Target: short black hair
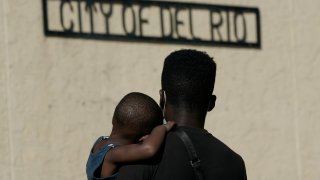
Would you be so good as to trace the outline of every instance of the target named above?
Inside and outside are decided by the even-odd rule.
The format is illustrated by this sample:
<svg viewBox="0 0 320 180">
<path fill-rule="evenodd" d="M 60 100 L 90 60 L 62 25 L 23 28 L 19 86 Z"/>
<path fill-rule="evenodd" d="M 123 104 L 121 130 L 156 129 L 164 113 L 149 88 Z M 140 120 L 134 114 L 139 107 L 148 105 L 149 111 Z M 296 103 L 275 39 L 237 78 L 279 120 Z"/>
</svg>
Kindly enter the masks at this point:
<svg viewBox="0 0 320 180">
<path fill-rule="evenodd" d="M 144 135 L 150 133 L 154 127 L 163 123 L 163 119 L 162 112 L 158 104 L 150 97 L 142 93 L 136 92 L 132 92 L 123 97 L 117 106 L 116 106 L 113 118 L 113 124 L 114 128 L 129 128 L 132 130 L 140 131 L 136 133 L 138 134 Z"/>
<path fill-rule="evenodd" d="M 162 84 L 162 89 L 165 90 L 167 101 L 176 106 L 176 107 L 191 108 L 203 108 L 203 106 L 207 105 L 208 99 L 212 94 L 214 86 L 216 74 L 216 64 L 213 59 L 207 53 L 195 50 L 187 49 L 184 49 L 173 52 L 165 58 L 162 74 L 161 82 Z"/>
</svg>

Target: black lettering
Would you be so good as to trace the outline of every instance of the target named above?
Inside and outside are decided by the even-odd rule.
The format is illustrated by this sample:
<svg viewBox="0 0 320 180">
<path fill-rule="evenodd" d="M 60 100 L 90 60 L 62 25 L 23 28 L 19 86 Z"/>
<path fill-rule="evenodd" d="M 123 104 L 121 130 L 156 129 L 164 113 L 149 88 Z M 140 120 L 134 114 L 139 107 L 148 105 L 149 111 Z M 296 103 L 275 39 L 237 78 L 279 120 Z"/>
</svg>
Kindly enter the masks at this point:
<svg viewBox="0 0 320 180">
<path fill-rule="evenodd" d="M 112 14 L 113 10 L 113 3 L 109 2 L 109 3 L 106 2 L 108 1 L 100 1 L 100 9 L 102 13 L 105 18 L 106 32 L 106 33 L 108 36 L 110 31 L 109 26 L 109 20 Z M 105 4 L 109 4 L 109 8 L 108 11 L 105 11 L 104 7 L 104 3 Z"/>
<path fill-rule="evenodd" d="M 82 30 L 82 19 L 81 4 L 81 0 L 77 0 L 78 4 L 77 2 L 78 7 L 77 5 L 78 9 L 78 17 L 79 31 L 80 33 L 84 32 Z"/>
<path fill-rule="evenodd" d="M 93 1 L 94 0 L 87 0 L 86 5 L 86 11 L 89 11 L 90 19 L 90 26 L 91 32 L 93 35 L 94 31 L 94 24 L 93 13 L 96 12 L 97 12 L 97 10 Z"/>
<path fill-rule="evenodd" d="M 205 3 L 175 2 L 156 0 L 154 1 L 142 0 L 42 0 L 43 6 L 43 28 L 45 36 L 76 38 L 99 40 L 107 40 L 137 42 L 184 44 L 231 47 L 261 48 L 261 25 L 260 12 L 259 8 L 253 7 L 248 7 L 224 5 L 218 5 Z M 54 15 L 55 8 L 57 11 L 57 17 L 50 17 Z M 58 17 L 58 24 L 54 22 Z M 58 4 L 52 3 L 52 1 L 57 1 Z M 204 30 L 207 32 L 200 32 Z"/>
<path fill-rule="evenodd" d="M 169 7 L 165 6 L 160 6 L 160 16 L 161 28 L 162 38 L 172 38 L 173 34 L 173 19 L 172 14 Z M 165 23 L 164 16 L 164 11 L 165 9 L 168 13 L 169 17 L 169 28 L 170 30 L 168 34 L 165 34 L 165 30 L 164 23 L 165 25 L 164 21 Z"/>
<path fill-rule="evenodd" d="M 147 7 L 148 6 L 143 6 L 142 4 L 139 8 L 139 24 L 140 36 L 143 36 L 143 24 L 148 24 L 149 21 L 148 20 L 143 18 L 142 15 L 142 13 L 143 9 Z"/>
<path fill-rule="evenodd" d="M 229 10 L 226 11 L 227 25 L 227 39 L 229 43 L 231 39 L 230 36 L 230 19 Z"/>
<path fill-rule="evenodd" d="M 189 19 L 190 31 L 191 37 L 195 40 L 202 40 L 200 38 L 195 36 L 194 34 L 193 27 L 192 13 L 192 9 L 190 6 L 189 11 Z"/>
<path fill-rule="evenodd" d="M 136 29 L 135 14 L 134 10 L 132 6 L 133 5 L 123 5 L 122 12 L 122 18 L 123 28 L 126 34 L 126 35 L 130 36 L 134 36 L 135 34 Z M 132 29 L 130 32 L 127 27 L 126 15 L 128 11 L 127 11 L 128 9 L 131 13 L 132 21 Z"/>
<path fill-rule="evenodd" d="M 73 12 L 73 8 L 70 1 L 61 1 L 60 8 L 60 22 L 64 31 L 73 31 L 74 23 L 71 19 L 70 21 L 70 25 L 69 28 L 66 27 L 64 19 L 64 12 L 63 14 L 64 5 L 69 5 L 69 7 L 71 11 L 72 12 Z"/>
<path fill-rule="evenodd" d="M 216 30 L 218 34 L 220 41 L 222 41 L 222 36 L 220 30 L 220 28 L 223 23 L 223 19 L 221 13 L 221 11 L 217 9 L 211 9 L 210 12 L 210 16 L 211 32 L 211 37 L 212 41 L 215 41 L 214 35 L 214 31 Z M 218 20 L 216 23 L 213 16 L 215 15 L 213 14 L 217 14 L 218 16 Z"/>
<path fill-rule="evenodd" d="M 235 12 L 234 17 L 234 31 L 236 39 L 239 42 L 245 42 L 246 40 L 247 35 L 246 22 L 244 15 L 242 12 Z M 238 32 L 238 17 L 240 16 L 242 20 L 243 34 L 241 38 L 239 37 Z"/>
<path fill-rule="evenodd" d="M 175 16 L 175 28 L 177 36 L 179 39 L 186 39 L 186 37 L 181 36 L 179 32 L 179 26 L 185 25 L 184 24 L 184 22 L 178 19 L 178 16 L 180 11 L 185 9 L 186 8 L 176 7 Z"/>
</svg>

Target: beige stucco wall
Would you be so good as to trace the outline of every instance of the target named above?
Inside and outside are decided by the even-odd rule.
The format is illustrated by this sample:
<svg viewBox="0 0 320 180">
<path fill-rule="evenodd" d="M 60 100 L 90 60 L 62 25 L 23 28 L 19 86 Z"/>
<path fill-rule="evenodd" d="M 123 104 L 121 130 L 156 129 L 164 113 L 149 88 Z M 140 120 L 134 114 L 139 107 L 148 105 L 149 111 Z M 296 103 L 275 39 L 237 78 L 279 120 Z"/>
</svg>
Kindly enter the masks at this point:
<svg viewBox="0 0 320 180">
<path fill-rule="evenodd" d="M 42 27 L 42 7 L 40 1 L 14 0 L 1 0 L 0 5 L 0 154 L 0 178 L 13 180 L 22 179 L 85 179 L 85 164 L 90 147 L 97 136 L 109 133 L 113 109 L 121 97 L 132 91 L 141 91 L 157 99 L 163 58 L 171 51 L 183 48 L 194 48 L 206 51 L 216 59 L 218 66 L 217 82 L 215 92 L 218 97 L 216 109 L 208 115 L 206 128 L 241 155 L 246 162 L 248 178 L 252 180 L 320 180 L 320 144 L 317 140 L 320 136 L 320 82 L 320 43 L 319 38 L 320 26 L 319 11 L 320 1 L 314 0 L 299 1 L 295 0 L 280 1 L 274 0 L 264 1 L 188 0 L 188 2 L 198 2 L 252 6 L 259 7 L 261 14 L 262 30 L 262 50 L 179 45 L 135 43 L 53 38 L 44 37 Z"/>
<path fill-rule="evenodd" d="M 9 179 L 11 178 L 11 174 L 10 169 L 11 169 L 10 148 L 10 133 L 8 115 L 8 107 L 7 86 L 7 82 L 6 59 L 6 51 L 5 28 L 5 21 L 3 9 L 3 4 L 1 1 L 0 6 L 0 138 L 0 179 Z"/>
</svg>

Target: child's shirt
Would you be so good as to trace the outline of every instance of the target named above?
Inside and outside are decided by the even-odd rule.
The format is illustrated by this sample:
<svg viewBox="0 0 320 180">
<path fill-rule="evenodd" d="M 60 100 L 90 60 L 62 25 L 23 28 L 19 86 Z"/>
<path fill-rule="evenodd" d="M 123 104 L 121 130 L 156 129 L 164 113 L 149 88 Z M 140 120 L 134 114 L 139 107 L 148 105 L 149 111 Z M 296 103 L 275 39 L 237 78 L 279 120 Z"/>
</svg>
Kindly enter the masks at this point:
<svg viewBox="0 0 320 180">
<path fill-rule="evenodd" d="M 117 174 L 104 178 L 100 178 L 101 168 L 105 157 L 109 150 L 115 147 L 117 145 L 113 144 L 105 144 L 98 150 L 93 153 L 91 149 L 90 153 L 86 166 L 86 171 L 88 180 L 115 180 L 117 176 Z M 109 137 L 104 136 L 100 136 L 96 141 L 93 146 L 94 147 L 95 145 L 103 140 L 107 139 Z M 100 171 L 99 172 L 96 170 L 100 169 Z"/>
</svg>

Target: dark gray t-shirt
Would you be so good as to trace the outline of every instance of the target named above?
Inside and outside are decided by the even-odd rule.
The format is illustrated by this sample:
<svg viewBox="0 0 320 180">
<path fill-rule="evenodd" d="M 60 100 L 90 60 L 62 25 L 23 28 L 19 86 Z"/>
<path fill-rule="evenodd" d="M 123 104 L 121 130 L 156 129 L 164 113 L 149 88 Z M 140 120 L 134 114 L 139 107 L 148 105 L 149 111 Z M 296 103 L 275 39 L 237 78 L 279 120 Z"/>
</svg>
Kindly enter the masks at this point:
<svg viewBox="0 0 320 180">
<path fill-rule="evenodd" d="M 189 157 L 185 146 L 183 143 L 175 133 L 170 132 L 167 136 L 163 147 L 158 156 L 148 163 L 122 166 L 119 171 L 118 180 L 191 180 L 195 180 L 195 175 L 189 161 Z M 245 166 L 242 158 L 223 143 L 205 130 L 200 128 L 178 127 L 186 132 L 194 145 L 200 159 L 204 177 L 207 180 L 247 180 Z"/>
</svg>

